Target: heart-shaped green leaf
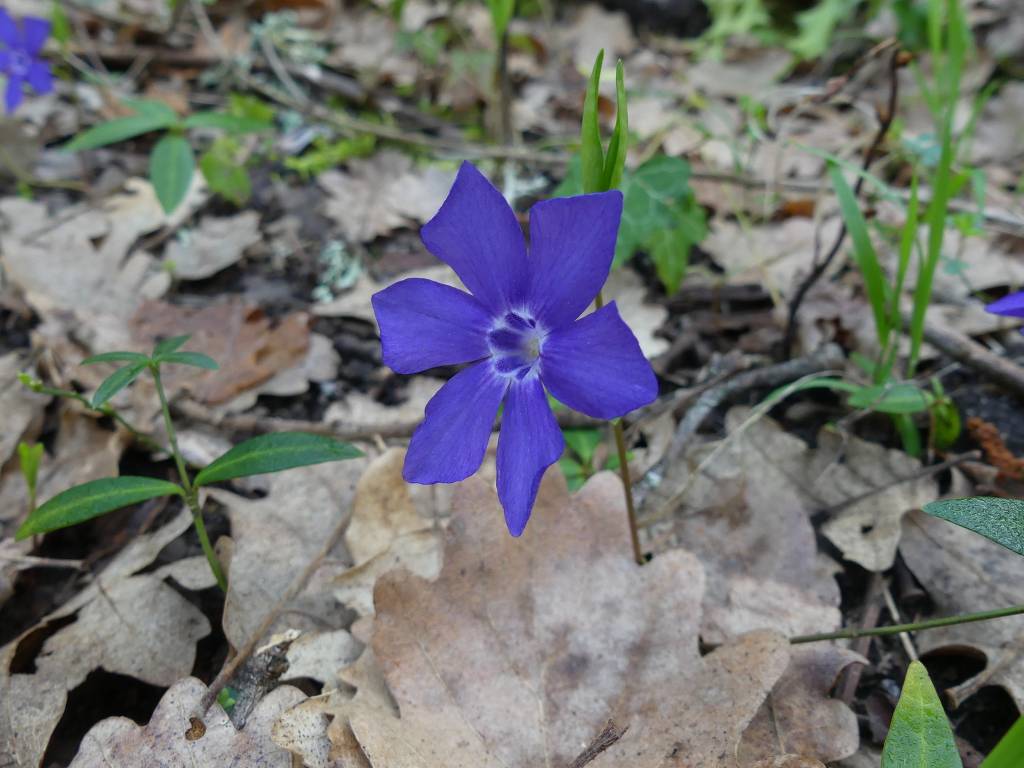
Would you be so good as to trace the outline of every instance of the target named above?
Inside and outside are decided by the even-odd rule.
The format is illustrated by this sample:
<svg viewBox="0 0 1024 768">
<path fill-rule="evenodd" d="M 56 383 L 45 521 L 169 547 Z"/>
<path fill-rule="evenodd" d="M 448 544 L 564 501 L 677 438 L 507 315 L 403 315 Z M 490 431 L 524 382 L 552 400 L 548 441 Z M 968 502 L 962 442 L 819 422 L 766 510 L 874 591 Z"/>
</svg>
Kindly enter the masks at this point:
<svg viewBox="0 0 1024 768">
<path fill-rule="evenodd" d="M 1024 500 L 993 497 L 974 497 L 937 501 L 924 505 L 924 511 L 929 514 L 948 521 L 977 533 L 1019 554 L 1024 556 Z"/>
<path fill-rule="evenodd" d="M 258 436 L 235 446 L 198 473 L 194 485 L 200 486 L 241 477 L 281 471 L 292 468 L 359 457 L 363 455 L 359 450 L 348 444 L 329 437 L 300 432 L 280 432 Z"/>
<path fill-rule="evenodd" d="M 16 538 L 20 540 L 29 536 L 51 531 L 77 524 L 114 510 L 153 498 L 172 495 L 184 496 L 182 488 L 166 481 L 145 477 L 124 476 L 97 480 L 76 486 L 55 496 L 37 508 L 17 531 Z"/>
<path fill-rule="evenodd" d="M 948 719 L 924 665 L 915 660 L 909 667 L 884 746 L 881 764 L 881 768 L 963 768 Z"/>
</svg>

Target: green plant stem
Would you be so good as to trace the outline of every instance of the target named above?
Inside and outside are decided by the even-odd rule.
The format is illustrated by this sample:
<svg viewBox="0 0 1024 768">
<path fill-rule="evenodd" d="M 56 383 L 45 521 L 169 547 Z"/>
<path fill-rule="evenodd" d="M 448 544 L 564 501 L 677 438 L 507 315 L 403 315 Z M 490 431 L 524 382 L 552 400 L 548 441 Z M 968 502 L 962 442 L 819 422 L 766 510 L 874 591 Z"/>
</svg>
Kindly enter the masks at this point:
<svg viewBox="0 0 1024 768">
<path fill-rule="evenodd" d="M 45 386 L 37 386 L 32 390 L 42 394 L 76 400 L 89 410 L 111 418 L 131 433 L 134 438 L 151 450 L 158 452 L 170 452 L 168 448 L 140 430 L 130 423 L 112 407 L 106 404 L 99 408 L 94 407 L 86 397 L 74 391 Z"/>
<path fill-rule="evenodd" d="M 790 644 L 802 644 L 821 641 L 844 639 L 855 639 L 861 637 L 890 635 L 995 619 L 1016 615 L 1024 614 L 1024 604 L 993 610 L 959 615 L 917 622 L 882 627 L 864 628 L 849 628 L 833 632 L 791 637 L 789 640 Z"/>
<path fill-rule="evenodd" d="M 628 462 L 624 432 L 621 420 L 615 420 L 612 425 L 619 462 L 620 475 L 623 483 L 625 500 L 627 509 L 628 523 L 634 559 L 638 565 L 643 565 L 645 561 L 639 540 L 637 518 L 632 489 L 632 485 Z M 599 292 L 595 300 L 596 307 L 599 309 L 604 306 L 603 293 Z"/>
<path fill-rule="evenodd" d="M 192 484 L 182 455 L 178 446 L 175 429 L 171 418 L 169 404 L 163 387 L 158 364 L 151 364 L 150 369 L 159 398 L 170 448 L 186 493 L 185 498 L 193 517 L 193 522 L 204 554 L 220 588 L 226 593 L 227 589 L 227 581 L 219 560 L 211 544 L 203 519 L 197 491 Z"/>
</svg>

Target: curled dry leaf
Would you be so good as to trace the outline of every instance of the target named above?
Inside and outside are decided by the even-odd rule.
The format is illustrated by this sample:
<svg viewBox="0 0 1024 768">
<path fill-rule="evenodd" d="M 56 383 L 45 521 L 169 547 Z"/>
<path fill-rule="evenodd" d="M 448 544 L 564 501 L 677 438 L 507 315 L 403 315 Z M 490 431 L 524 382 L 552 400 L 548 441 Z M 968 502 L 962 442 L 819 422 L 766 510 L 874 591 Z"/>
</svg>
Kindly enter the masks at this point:
<svg viewBox="0 0 1024 768">
<path fill-rule="evenodd" d="M 521 539 L 508 538 L 494 492 L 475 478 L 458 489 L 441 574 L 433 583 L 401 570 L 385 575 L 376 586 L 372 647 L 402 717 L 394 717 L 375 704 L 349 706 L 347 726 L 373 768 L 401 766 L 522 766 L 570 764 L 611 719 L 629 732 L 592 764 L 736 766 L 735 752 L 740 736 L 789 661 L 785 640 L 771 632 L 752 633 L 701 658 L 697 645 L 704 577 L 699 561 L 684 551 L 668 552 L 641 569 L 632 563 L 619 480 L 609 473 L 598 474 L 571 500 L 557 470 L 546 475 L 529 528 Z M 582 591 L 581 583 L 600 586 Z"/>
<path fill-rule="evenodd" d="M 171 522 L 154 532 L 132 540 L 88 587 L 0 650 L 0 701 L 9 705 L 0 707 L 0 764 L 39 765 L 49 740 L 64 711 L 68 691 L 78 686 L 97 667 L 116 674 L 130 675 L 152 685 L 169 686 L 191 672 L 196 656 L 196 642 L 210 632 L 210 624 L 198 609 L 156 575 L 139 573 L 156 558 L 162 549 L 189 528 L 192 516 L 184 509 Z M 35 673 L 12 672 L 12 664 L 24 641 L 68 623 L 49 636 L 34 659 Z M 32 702 L 31 706 L 9 706 L 14 703 Z"/>
<path fill-rule="evenodd" d="M 941 616 L 988 610 L 1024 603 L 1020 556 L 978 534 L 922 512 L 913 512 L 905 518 L 900 552 L 908 566 L 926 590 L 934 603 L 934 615 Z M 987 665 L 979 674 L 965 681 L 947 693 L 956 706 L 985 685 L 1001 685 L 1013 696 L 1018 708 L 1024 711 L 1024 645 L 1021 641 L 1024 617 L 1012 616 L 993 621 L 956 625 L 932 630 L 916 635 L 915 642 L 922 653 L 943 649 L 972 648 L 984 654 Z"/>
<path fill-rule="evenodd" d="M 260 242 L 259 215 L 251 210 L 226 218 L 204 217 L 196 230 L 181 235 L 167 245 L 162 264 L 177 278 L 187 280 L 200 280 L 211 276 L 237 262 L 248 248 Z"/>
<path fill-rule="evenodd" d="M 196 399 L 209 404 L 223 403 L 241 392 L 264 383 L 281 371 L 301 363 L 306 357 L 309 346 L 309 316 L 301 312 L 289 314 L 274 323 L 261 310 L 238 299 L 229 300 L 198 309 L 151 300 L 140 306 L 131 321 L 133 335 L 138 343 L 148 347 L 160 339 L 182 334 L 191 334 L 189 349 L 203 352 L 218 362 L 220 370 L 198 372 L 194 369 L 181 370 L 182 365 L 167 368 L 167 385 L 186 388 Z"/>
<path fill-rule="evenodd" d="M 366 159 L 353 159 L 348 162 L 348 171 L 327 171 L 319 176 L 319 184 L 327 193 L 326 214 L 337 222 L 347 240 L 355 242 L 366 242 L 399 228 L 425 222 L 434 215 L 443 202 L 454 179 L 454 172 L 431 167 L 416 169 L 410 156 L 386 149 Z"/>
<path fill-rule="evenodd" d="M 280 686 L 260 701 L 243 730 L 237 731 L 219 704 L 213 704 L 203 720 L 204 730 L 201 736 L 196 737 L 200 730 L 188 719 L 208 689 L 198 679 L 188 677 L 177 682 L 165 693 L 147 725 L 143 727 L 124 717 L 107 718 L 96 725 L 84 736 L 78 755 L 71 764 L 72 768 L 90 768 L 101 765 L 107 768 L 134 768 L 138 766 L 194 766 L 201 768 L 237 765 L 249 768 L 292 768 L 291 756 L 271 741 L 269 733 L 271 725 L 283 711 L 302 700 L 305 694 L 292 686 Z"/>
</svg>

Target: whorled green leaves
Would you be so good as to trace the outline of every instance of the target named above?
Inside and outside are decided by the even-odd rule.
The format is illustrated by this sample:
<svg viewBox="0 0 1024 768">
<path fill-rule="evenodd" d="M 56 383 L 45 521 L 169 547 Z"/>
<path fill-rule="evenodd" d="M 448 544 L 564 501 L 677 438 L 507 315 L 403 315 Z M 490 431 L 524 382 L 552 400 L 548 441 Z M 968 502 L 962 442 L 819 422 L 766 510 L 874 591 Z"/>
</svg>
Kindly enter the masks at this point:
<svg viewBox="0 0 1024 768">
<path fill-rule="evenodd" d="M 74 487 L 55 496 L 37 508 L 25 521 L 17 531 L 16 538 L 20 539 L 74 525 L 126 506 L 157 497 L 173 495 L 183 496 L 185 491 L 179 486 L 166 481 L 145 477 L 124 476 L 96 480 Z"/>
<path fill-rule="evenodd" d="M 924 511 L 931 515 L 953 523 L 983 536 L 1019 554 L 1024 556 L 1024 500 L 993 497 L 973 497 L 932 502 L 924 506 Z"/>
<path fill-rule="evenodd" d="M 280 432 L 258 436 L 235 446 L 198 473 L 193 484 L 200 486 L 251 475 L 270 473 L 303 466 L 361 457 L 363 453 L 351 445 L 326 436 L 297 432 Z"/>
<path fill-rule="evenodd" d="M 909 667 L 884 746 L 881 764 L 881 768 L 963 768 L 948 719 L 924 665 L 915 660 Z"/>
</svg>

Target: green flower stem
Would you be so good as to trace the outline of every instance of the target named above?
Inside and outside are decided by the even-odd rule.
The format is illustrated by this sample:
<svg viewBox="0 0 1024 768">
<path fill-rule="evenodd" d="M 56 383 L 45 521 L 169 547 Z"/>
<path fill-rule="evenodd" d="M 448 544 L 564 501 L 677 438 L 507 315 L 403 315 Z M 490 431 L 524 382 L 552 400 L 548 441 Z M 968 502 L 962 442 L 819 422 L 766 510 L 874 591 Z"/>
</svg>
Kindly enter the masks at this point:
<svg viewBox="0 0 1024 768">
<path fill-rule="evenodd" d="M 802 644 L 821 641 L 844 639 L 853 639 L 872 636 L 883 636 L 988 620 L 1024 614 L 1024 604 L 993 610 L 959 615 L 891 626 L 868 628 L 849 628 L 833 632 L 798 636 L 789 639 L 790 644 Z"/>
<path fill-rule="evenodd" d="M 626 444 L 621 420 L 617 419 L 612 423 L 613 431 L 619 462 L 620 473 L 623 484 L 633 556 L 638 565 L 643 565 L 645 561 L 640 545 L 637 522 L 637 518 L 632 489 L 632 483 L 628 464 Z M 604 305 L 603 293 L 599 291 L 595 300 L 596 307 L 600 310 Z"/>
<path fill-rule="evenodd" d="M 51 396 L 71 399 L 77 401 L 93 412 L 99 413 L 112 419 L 122 426 L 137 440 L 151 450 L 157 452 L 170 452 L 167 447 L 162 445 L 150 436 L 141 431 L 130 423 L 111 406 L 107 404 L 97 408 L 84 396 L 74 391 L 41 385 L 31 387 L 33 391 Z"/>
<path fill-rule="evenodd" d="M 171 452 L 173 456 L 184 488 L 186 501 L 193 516 L 193 522 L 204 554 L 220 588 L 225 592 L 227 591 L 227 581 L 219 560 L 210 542 L 203 519 L 197 491 L 192 484 L 182 455 L 178 446 L 176 434 L 171 417 L 168 401 L 163 387 L 158 364 L 150 364 L 150 369 L 160 401 L 163 417 Z"/>
</svg>

